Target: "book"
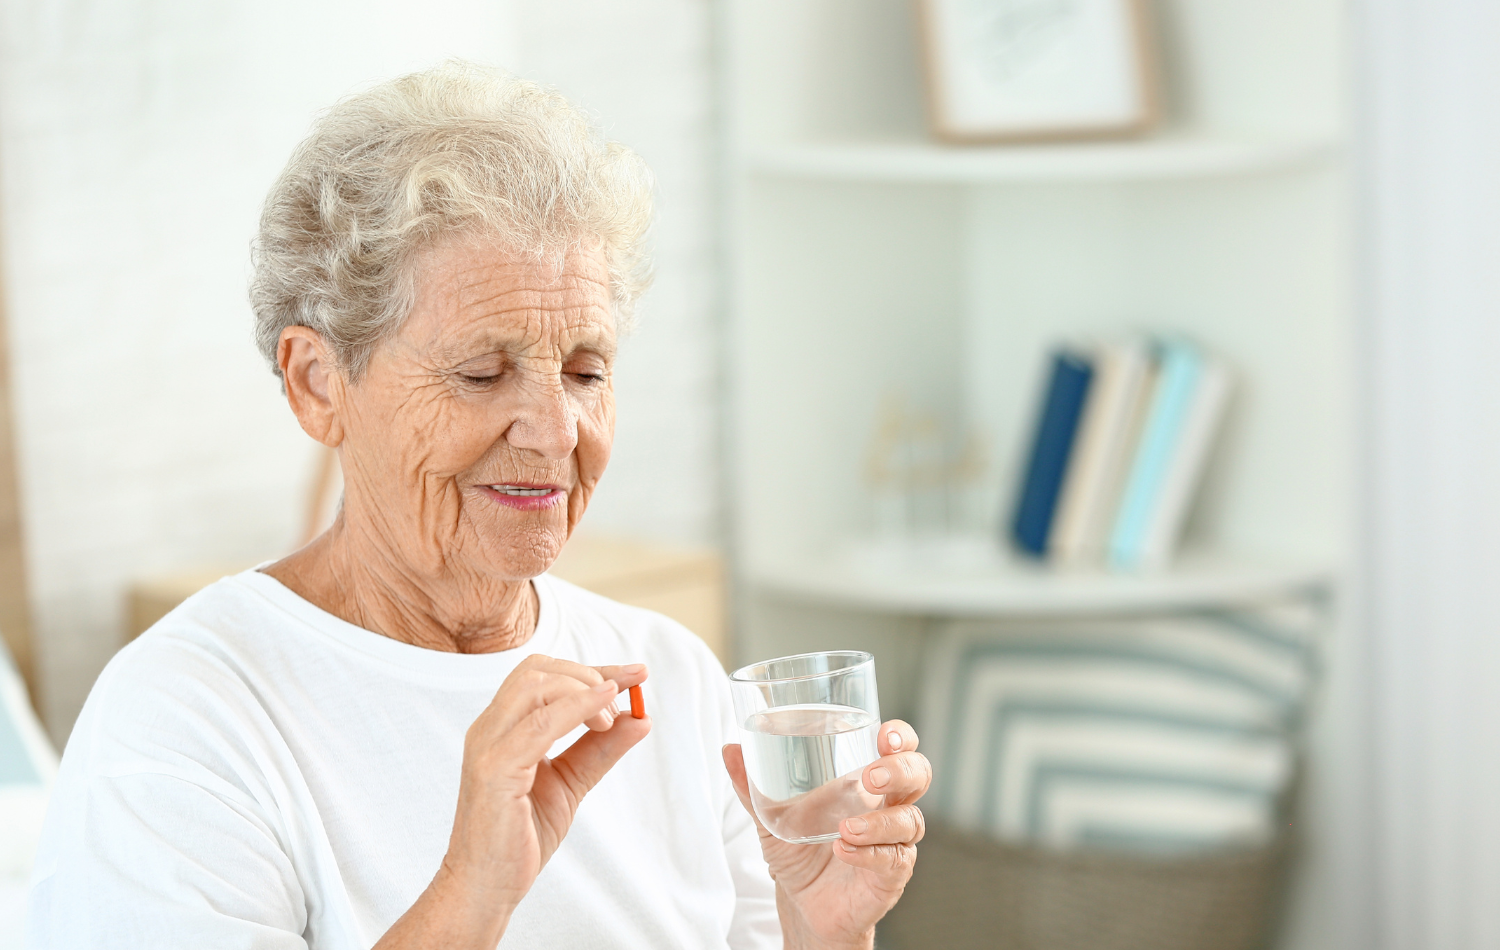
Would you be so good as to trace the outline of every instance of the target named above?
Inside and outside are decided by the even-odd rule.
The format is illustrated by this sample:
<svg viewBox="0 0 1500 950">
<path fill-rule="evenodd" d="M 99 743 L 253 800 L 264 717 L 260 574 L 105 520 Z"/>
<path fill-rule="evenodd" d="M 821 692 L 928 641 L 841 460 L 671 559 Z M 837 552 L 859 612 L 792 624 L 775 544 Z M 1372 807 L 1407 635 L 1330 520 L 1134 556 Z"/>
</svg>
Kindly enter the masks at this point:
<svg viewBox="0 0 1500 950">
<path fill-rule="evenodd" d="M 1106 477 L 1106 495 L 1098 515 L 1090 542 L 1098 563 L 1107 563 L 1109 549 L 1115 525 L 1137 450 L 1148 422 L 1161 372 L 1161 351 L 1155 342 L 1143 342 L 1146 365 L 1145 374 L 1128 417 L 1129 421 L 1117 447 L 1119 453 L 1112 459 L 1113 467 Z"/>
<path fill-rule="evenodd" d="M 1133 340 L 1100 346 L 1094 360 L 1095 376 L 1090 386 L 1073 454 L 1067 469 L 1048 546 L 1048 556 L 1063 564 L 1078 565 L 1102 562 L 1114 516 L 1148 400 L 1153 364 L 1151 350 L 1144 340 Z"/>
<path fill-rule="evenodd" d="M 1108 553 L 1109 566 L 1117 569 L 1134 570 L 1143 567 L 1144 547 L 1181 434 L 1191 409 L 1203 363 L 1197 348 L 1187 342 L 1174 340 L 1162 344 L 1159 371 L 1144 427 L 1133 457 L 1111 534 Z"/>
<path fill-rule="evenodd" d="M 1138 566 L 1147 570 L 1167 566 L 1175 552 L 1193 499 L 1201 482 L 1213 443 L 1221 426 L 1232 390 L 1232 376 L 1228 367 L 1220 360 L 1205 355 L 1188 412 L 1183 423 L 1152 514 L 1143 533 L 1138 556 Z"/>
<path fill-rule="evenodd" d="M 1034 432 L 1030 453 L 1017 499 L 1011 528 L 1014 541 L 1022 551 L 1037 557 L 1045 556 L 1060 490 L 1073 448 L 1080 418 L 1094 372 L 1092 364 L 1085 356 L 1063 348 L 1053 354 L 1045 394 Z"/>
</svg>

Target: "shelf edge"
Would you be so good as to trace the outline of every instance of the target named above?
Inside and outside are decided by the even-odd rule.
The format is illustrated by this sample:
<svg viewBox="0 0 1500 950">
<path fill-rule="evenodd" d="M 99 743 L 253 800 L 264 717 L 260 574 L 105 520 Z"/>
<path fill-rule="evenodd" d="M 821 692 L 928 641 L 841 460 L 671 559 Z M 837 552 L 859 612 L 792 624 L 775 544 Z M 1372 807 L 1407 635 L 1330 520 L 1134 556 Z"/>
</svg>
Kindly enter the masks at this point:
<svg viewBox="0 0 1500 950">
<path fill-rule="evenodd" d="M 875 575 L 863 580 L 836 571 L 822 572 L 751 571 L 746 578 L 752 588 L 772 595 L 803 602 L 878 612 L 937 617 L 1053 617 L 1134 614 L 1231 607 L 1300 595 L 1333 593 L 1337 584 L 1337 572 L 1330 567 L 1244 570 L 1242 576 L 1170 575 L 1137 579 L 1110 578 L 1101 589 L 1079 596 L 1047 578 L 1032 586 L 1020 583 L 986 585 L 981 578 L 947 583 L 932 578 L 903 585 Z"/>
<path fill-rule="evenodd" d="M 1140 181 L 1239 177 L 1316 167 L 1338 154 L 1334 141 L 1310 138 L 1260 141 L 1199 139 L 1157 140 L 1130 143 L 967 149 L 926 144 L 830 144 L 753 147 L 740 154 L 740 162 L 747 175 L 869 182 L 970 184 L 1087 181 Z"/>
</svg>

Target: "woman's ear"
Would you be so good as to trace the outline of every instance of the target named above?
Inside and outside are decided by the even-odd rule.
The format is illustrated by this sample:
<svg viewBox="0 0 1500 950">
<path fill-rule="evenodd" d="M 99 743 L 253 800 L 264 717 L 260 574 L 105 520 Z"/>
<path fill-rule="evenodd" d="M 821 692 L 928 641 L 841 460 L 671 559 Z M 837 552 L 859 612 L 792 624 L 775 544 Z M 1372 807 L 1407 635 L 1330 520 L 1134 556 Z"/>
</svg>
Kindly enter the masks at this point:
<svg viewBox="0 0 1500 950">
<path fill-rule="evenodd" d="M 330 351 L 320 334 L 306 326 L 293 326 L 283 329 L 277 346 L 277 362 L 282 374 L 288 402 L 304 431 L 317 441 L 330 447 L 337 447 L 343 439 L 342 424 L 339 413 L 342 378 Z"/>
</svg>

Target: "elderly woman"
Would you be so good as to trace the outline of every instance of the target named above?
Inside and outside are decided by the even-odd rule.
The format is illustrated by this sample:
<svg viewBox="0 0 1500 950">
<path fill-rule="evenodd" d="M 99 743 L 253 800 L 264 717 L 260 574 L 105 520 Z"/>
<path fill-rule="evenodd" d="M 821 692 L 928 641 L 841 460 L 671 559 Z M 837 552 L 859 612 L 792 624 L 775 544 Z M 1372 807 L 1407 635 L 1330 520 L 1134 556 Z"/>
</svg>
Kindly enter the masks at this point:
<svg viewBox="0 0 1500 950">
<path fill-rule="evenodd" d="M 702 643 L 667 618 L 596 597 L 544 574 L 584 512 L 611 453 L 616 336 L 648 279 L 642 243 L 650 218 L 650 175 L 633 153 L 601 138 L 562 98 L 528 83 L 457 64 L 400 79 L 343 102 L 324 115 L 274 187 L 262 216 L 252 294 L 259 340 L 304 431 L 338 451 L 346 477 L 343 509 L 329 532 L 285 559 L 221 581 L 190 599 L 114 659 L 95 685 L 65 752 L 30 905 L 33 947 L 191 948 L 798 947 L 871 947 L 874 924 L 899 897 L 913 865 L 929 771 L 910 726 L 892 721 L 879 730 L 880 757 L 861 777 L 884 807 L 842 823 L 837 843 L 792 846 L 754 823 L 723 673 Z M 650 718 L 617 715 L 617 692 L 645 682 Z"/>
</svg>

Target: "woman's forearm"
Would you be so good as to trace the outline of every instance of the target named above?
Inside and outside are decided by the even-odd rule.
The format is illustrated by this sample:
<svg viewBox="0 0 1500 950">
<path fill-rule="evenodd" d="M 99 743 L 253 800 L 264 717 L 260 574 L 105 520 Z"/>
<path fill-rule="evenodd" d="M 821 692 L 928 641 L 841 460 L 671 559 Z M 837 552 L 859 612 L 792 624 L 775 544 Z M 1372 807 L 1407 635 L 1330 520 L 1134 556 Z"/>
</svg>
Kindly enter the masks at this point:
<svg viewBox="0 0 1500 950">
<path fill-rule="evenodd" d="M 814 932 L 779 883 L 776 888 L 776 905 L 783 932 L 783 950 L 874 950 L 874 930 L 853 939 L 837 941 L 825 939 Z"/>
<path fill-rule="evenodd" d="M 413 905 L 375 945 L 374 950 L 417 950 L 421 948 L 441 947 L 456 950 L 495 950 L 508 925 L 513 908 L 498 906 L 470 887 L 445 862 L 433 880 Z"/>
<path fill-rule="evenodd" d="M 830 943 L 809 935 L 804 935 L 794 938 L 791 933 L 784 933 L 784 950 L 873 950 L 874 942 L 874 936 L 872 932 L 860 941 L 853 943 Z"/>
</svg>

